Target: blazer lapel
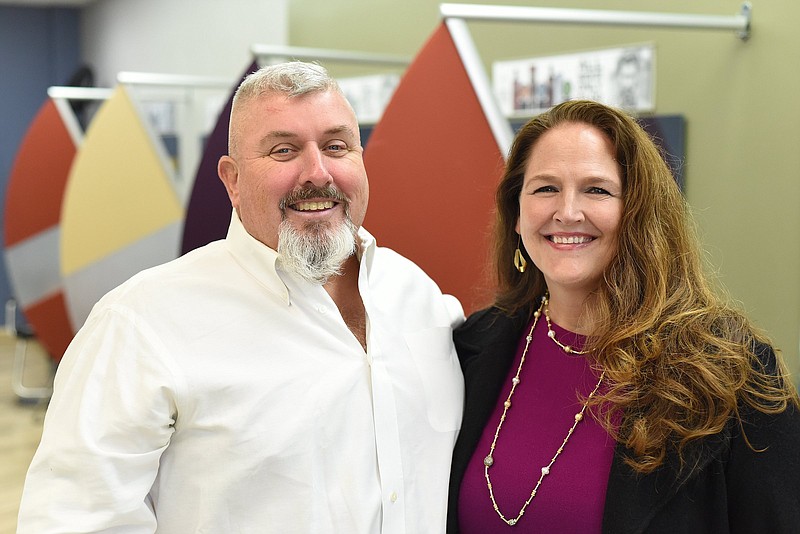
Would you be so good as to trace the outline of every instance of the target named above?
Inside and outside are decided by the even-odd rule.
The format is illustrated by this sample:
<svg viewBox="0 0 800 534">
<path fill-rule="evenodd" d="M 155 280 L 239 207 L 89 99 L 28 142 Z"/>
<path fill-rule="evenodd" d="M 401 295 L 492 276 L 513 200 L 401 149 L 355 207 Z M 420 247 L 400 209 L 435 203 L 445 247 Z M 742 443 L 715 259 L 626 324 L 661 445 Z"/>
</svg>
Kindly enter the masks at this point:
<svg viewBox="0 0 800 534">
<path fill-rule="evenodd" d="M 472 343 L 476 353 L 466 355 L 468 359 L 463 360 L 467 403 L 465 407 L 465 418 L 462 424 L 462 435 L 458 440 L 463 440 L 464 450 L 472 451 L 480 438 L 484 427 L 494 408 L 504 380 L 514 359 L 516 350 L 525 321 L 524 314 L 519 314 L 512 318 L 496 312 L 493 319 L 485 322 L 487 328 L 475 328 L 469 339 L 463 341 L 468 344 Z"/>
<path fill-rule="evenodd" d="M 512 318 L 505 315 L 493 307 L 471 316 L 465 325 L 466 329 L 455 332 L 454 339 L 464 373 L 466 397 L 464 417 L 454 450 L 451 468 L 449 506 L 448 513 L 448 532 L 458 532 L 458 494 L 465 471 L 488 419 L 491 414 L 509 368 L 513 361 L 518 340 L 526 319 L 524 313 Z"/>
</svg>

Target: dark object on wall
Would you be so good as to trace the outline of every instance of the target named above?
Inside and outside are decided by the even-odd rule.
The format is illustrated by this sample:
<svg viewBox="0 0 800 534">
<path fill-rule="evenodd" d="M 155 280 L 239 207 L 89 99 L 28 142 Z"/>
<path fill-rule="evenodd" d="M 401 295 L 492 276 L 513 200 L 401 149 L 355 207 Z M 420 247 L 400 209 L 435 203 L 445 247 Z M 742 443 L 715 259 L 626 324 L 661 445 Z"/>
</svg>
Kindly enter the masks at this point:
<svg viewBox="0 0 800 534">
<path fill-rule="evenodd" d="M 94 71 L 87 65 L 81 65 L 69 78 L 65 85 L 69 87 L 94 87 L 95 83 Z M 68 101 L 83 130 L 85 130 L 89 122 L 96 103 L 89 100 L 75 100 Z"/>
<path fill-rule="evenodd" d="M 664 158 L 681 190 L 684 191 L 685 142 L 686 136 L 686 122 L 684 117 L 680 115 L 664 115 L 662 116 L 650 116 L 637 118 L 637 120 L 661 150 Z M 515 119 L 510 122 L 513 129 L 516 133 L 529 119 Z"/>
</svg>

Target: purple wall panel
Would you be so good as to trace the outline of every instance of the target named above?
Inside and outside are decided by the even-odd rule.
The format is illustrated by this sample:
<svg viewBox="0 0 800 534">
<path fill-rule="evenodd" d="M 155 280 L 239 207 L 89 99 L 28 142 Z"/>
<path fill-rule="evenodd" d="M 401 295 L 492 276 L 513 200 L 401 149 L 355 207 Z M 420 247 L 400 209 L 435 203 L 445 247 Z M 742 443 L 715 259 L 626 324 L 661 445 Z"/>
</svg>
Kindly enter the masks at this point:
<svg viewBox="0 0 800 534">
<path fill-rule="evenodd" d="M 232 208 L 225 188 L 218 176 L 217 165 L 219 158 L 227 153 L 227 144 L 229 120 L 233 95 L 233 91 L 220 115 L 218 121 L 208 139 L 198 170 L 186 212 L 181 249 L 181 255 L 212 241 L 225 238 Z M 254 62 L 247 69 L 242 78 L 258 68 L 258 64 Z"/>
</svg>

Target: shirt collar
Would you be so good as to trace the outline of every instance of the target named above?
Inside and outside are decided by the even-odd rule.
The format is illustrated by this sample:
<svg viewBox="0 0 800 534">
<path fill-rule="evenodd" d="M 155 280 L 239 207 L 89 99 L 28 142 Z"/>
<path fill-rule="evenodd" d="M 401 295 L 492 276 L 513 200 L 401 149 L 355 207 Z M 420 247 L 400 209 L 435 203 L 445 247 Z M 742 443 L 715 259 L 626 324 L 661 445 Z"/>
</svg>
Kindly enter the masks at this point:
<svg viewBox="0 0 800 534">
<path fill-rule="evenodd" d="M 232 214 L 226 240 L 228 250 L 239 264 L 266 289 L 280 298 L 286 305 L 290 304 L 289 291 L 285 283 L 281 278 L 276 265 L 279 254 L 273 249 L 258 240 L 248 233 L 241 222 L 235 209 Z M 371 269 L 376 247 L 375 238 L 363 227 L 358 230 L 358 237 L 360 244 L 358 253 L 361 267 L 368 274 Z"/>
<path fill-rule="evenodd" d="M 247 232 L 240 220 L 238 215 L 234 209 L 232 214 L 226 240 L 228 250 L 240 265 L 244 269 L 266 289 L 277 296 L 289 306 L 289 290 L 279 276 L 276 267 L 276 262 L 279 256 L 277 252 L 255 238 Z"/>
</svg>

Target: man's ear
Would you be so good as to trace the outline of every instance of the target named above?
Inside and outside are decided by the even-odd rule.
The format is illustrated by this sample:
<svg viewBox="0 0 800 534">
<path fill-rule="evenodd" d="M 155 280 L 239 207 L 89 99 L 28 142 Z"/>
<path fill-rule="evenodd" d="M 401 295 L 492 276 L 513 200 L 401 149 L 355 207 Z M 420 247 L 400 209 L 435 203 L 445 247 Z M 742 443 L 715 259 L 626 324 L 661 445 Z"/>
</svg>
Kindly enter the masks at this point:
<svg viewBox="0 0 800 534">
<path fill-rule="evenodd" d="M 238 166 L 233 158 L 227 155 L 223 155 L 218 162 L 218 175 L 226 189 L 233 207 L 238 209 L 239 205 L 239 199 L 238 176 L 239 175 Z"/>
</svg>

